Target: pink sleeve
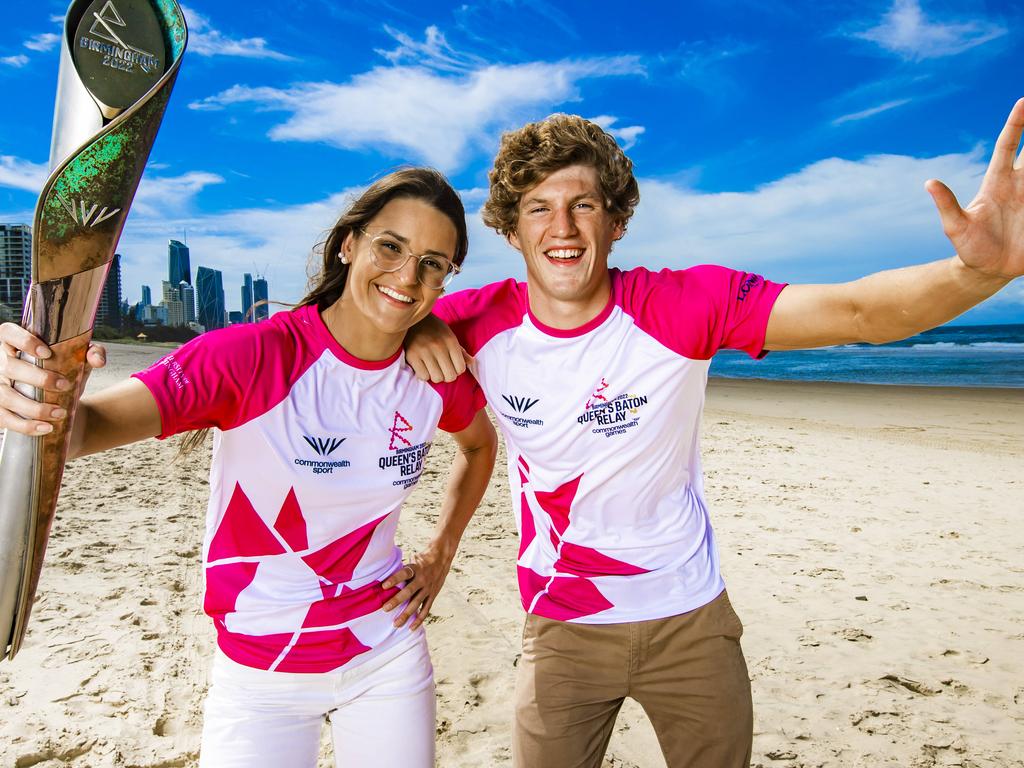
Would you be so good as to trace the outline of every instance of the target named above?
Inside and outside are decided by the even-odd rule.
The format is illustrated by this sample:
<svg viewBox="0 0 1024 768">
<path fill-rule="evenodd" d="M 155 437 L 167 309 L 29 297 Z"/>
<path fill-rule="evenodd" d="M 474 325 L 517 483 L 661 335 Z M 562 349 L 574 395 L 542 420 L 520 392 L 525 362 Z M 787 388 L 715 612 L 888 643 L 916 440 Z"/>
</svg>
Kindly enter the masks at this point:
<svg viewBox="0 0 1024 768">
<path fill-rule="evenodd" d="M 467 289 L 443 296 L 436 303 L 432 312 L 448 325 L 466 350 L 473 355 L 498 333 L 521 324 L 526 313 L 527 295 L 525 284 L 509 279 L 476 289 Z"/>
<path fill-rule="evenodd" d="M 456 433 L 468 427 L 478 411 L 486 405 L 485 397 L 477 381 L 470 373 L 466 371 L 453 382 L 449 383 L 430 384 L 442 398 L 442 414 L 438 425 L 440 429 L 450 433 Z"/>
<path fill-rule="evenodd" d="M 623 309 L 634 318 L 638 326 L 667 347 L 690 359 L 710 359 L 719 349 L 738 349 L 756 358 L 765 356 L 764 344 L 768 321 L 773 305 L 786 284 L 770 282 L 758 275 L 711 265 L 703 265 L 680 271 L 664 270 L 656 273 L 640 268 L 616 274 L 616 287 Z"/>
<path fill-rule="evenodd" d="M 261 365 L 259 336 L 250 330 L 257 326 L 238 326 L 207 333 L 188 342 L 177 350 L 165 356 L 148 369 L 132 375 L 147 386 L 157 402 L 162 426 L 161 439 L 187 431 L 214 427 L 224 430 L 243 422 L 242 411 L 256 374 Z"/>
</svg>

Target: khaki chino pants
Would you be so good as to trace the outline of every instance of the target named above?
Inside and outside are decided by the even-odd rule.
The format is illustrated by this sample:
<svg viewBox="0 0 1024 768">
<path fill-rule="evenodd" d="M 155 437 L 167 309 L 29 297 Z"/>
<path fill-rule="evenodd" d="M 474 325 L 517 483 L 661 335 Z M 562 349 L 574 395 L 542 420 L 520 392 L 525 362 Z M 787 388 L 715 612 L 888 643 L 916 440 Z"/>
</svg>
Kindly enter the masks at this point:
<svg viewBox="0 0 1024 768">
<path fill-rule="evenodd" d="M 742 625 L 724 592 L 709 604 L 688 613 L 659 620 L 603 625 L 576 624 L 527 615 L 517 683 L 516 718 L 513 741 L 513 761 L 516 768 L 600 768 L 622 702 L 627 695 L 640 703 L 653 724 L 669 768 L 745 768 L 750 763 L 752 740 L 752 707 L 749 677 L 740 645 Z"/>
</svg>

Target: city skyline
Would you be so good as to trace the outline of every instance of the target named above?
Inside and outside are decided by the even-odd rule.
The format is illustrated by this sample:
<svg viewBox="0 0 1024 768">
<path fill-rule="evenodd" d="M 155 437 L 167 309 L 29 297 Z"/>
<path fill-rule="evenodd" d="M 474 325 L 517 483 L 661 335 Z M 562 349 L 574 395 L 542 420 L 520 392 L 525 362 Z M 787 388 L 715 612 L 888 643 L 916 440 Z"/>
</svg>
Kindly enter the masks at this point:
<svg viewBox="0 0 1024 768">
<path fill-rule="evenodd" d="M 165 271 L 166 240 L 187 238 L 194 260 L 232 277 L 261 271 L 272 282 L 273 299 L 293 303 L 304 295 L 312 251 L 353 196 L 389 170 L 407 164 L 436 166 L 448 175 L 466 203 L 470 234 L 470 255 L 449 291 L 525 274 L 522 257 L 480 220 L 490 166 L 502 132 L 557 111 L 578 113 L 604 126 L 629 153 L 640 183 L 641 203 L 611 258 L 611 266 L 662 269 L 714 262 L 794 283 L 833 282 L 952 255 L 923 181 L 933 177 L 945 181 L 966 206 L 977 190 L 996 136 L 1021 89 L 1023 10 L 1018 4 L 925 0 L 820 3 L 736 0 L 651 5 L 659 23 L 603 0 L 574 15 L 550 4 L 402 3 L 361 0 L 339 7 L 319 1 L 289 7 L 256 3 L 243 15 L 226 0 L 194 0 L 185 7 L 191 39 L 171 101 L 121 240 L 124 285 L 133 293 Z M 21 5 L 0 35 L 0 83 L 18 95 L 17 118 L 0 124 L 0 221 L 28 222 L 46 171 L 64 0 Z M 1024 322 L 1024 281 L 1019 281 L 957 322 L 969 323 Z M 227 290 L 227 310 L 242 309 L 240 289 Z"/>
</svg>

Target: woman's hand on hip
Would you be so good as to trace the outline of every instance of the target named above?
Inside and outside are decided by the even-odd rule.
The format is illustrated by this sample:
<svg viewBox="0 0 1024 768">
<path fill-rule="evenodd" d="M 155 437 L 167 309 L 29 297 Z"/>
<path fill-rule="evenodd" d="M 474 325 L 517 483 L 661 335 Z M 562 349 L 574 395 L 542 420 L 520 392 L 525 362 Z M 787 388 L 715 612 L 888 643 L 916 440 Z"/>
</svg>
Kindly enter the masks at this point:
<svg viewBox="0 0 1024 768">
<path fill-rule="evenodd" d="M 386 590 L 404 584 L 399 592 L 391 598 L 383 607 L 385 611 L 390 611 L 406 602 L 404 610 L 394 619 L 394 626 L 399 627 L 403 626 L 412 618 L 409 629 L 414 630 L 421 626 L 429 614 L 434 601 L 441 589 L 449 571 L 454 553 L 449 554 L 446 547 L 435 541 L 430 544 L 425 550 L 414 555 L 404 564 L 381 583 Z"/>
</svg>

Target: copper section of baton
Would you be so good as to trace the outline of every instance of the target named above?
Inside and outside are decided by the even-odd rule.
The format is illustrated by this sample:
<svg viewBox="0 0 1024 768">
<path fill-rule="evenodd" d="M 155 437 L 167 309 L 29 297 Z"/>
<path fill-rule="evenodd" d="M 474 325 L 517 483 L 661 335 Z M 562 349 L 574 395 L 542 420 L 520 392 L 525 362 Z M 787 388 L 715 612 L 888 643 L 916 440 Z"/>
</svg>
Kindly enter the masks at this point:
<svg viewBox="0 0 1024 768">
<path fill-rule="evenodd" d="M 76 273 L 69 276 L 31 285 L 26 300 L 22 325 L 49 345 L 76 338 L 91 331 L 102 290 L 110 265 L 109 261 L 89 270 Z"/>
<path fill-rule="evenodd" d="M 41 362 L 43 368 L 59 372 L 73 384 L 69 391 L 58 393 L 44 392 L 43 401 L 67 409 L 68 417 L 55 425 L 52 432 L 40 438 L 39 475 L 44 481 L 37 485 L 37 494 L 32 501 L 32 520 L 28 554 L 29 560 L 24 570 L 24 579 L 19 597 L 17 616 L 12 633 L 10 654 L 12 658 L 18 651 L 22 642 L 37 588 L 50 531 L 55 513 L 58 493 L 68 451 L 73 421 L 83 387 L 86 355 L 92 334 L 90 330 L 80 336 L 51 345 L 52 357 Z"/>
<path fill-rule="evenodd" d="M 34 282 L 43 284 L 76 277 L 75 273 L 88 272 L 110 261 L 112 257 L 112 239 L 115 244 L 117 237 L 106 231 L 76 232 L 62 241 L 37 239 L 34 245 L 36 249 L 35 263 L 39 274 L 34 275 Z"/>
</svg>

